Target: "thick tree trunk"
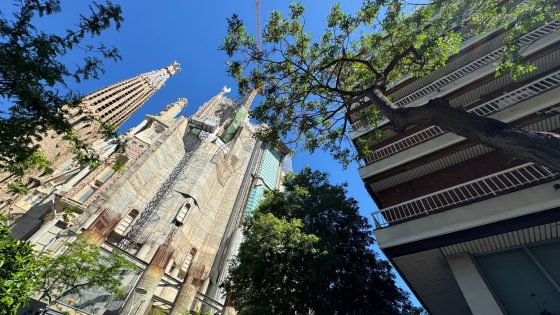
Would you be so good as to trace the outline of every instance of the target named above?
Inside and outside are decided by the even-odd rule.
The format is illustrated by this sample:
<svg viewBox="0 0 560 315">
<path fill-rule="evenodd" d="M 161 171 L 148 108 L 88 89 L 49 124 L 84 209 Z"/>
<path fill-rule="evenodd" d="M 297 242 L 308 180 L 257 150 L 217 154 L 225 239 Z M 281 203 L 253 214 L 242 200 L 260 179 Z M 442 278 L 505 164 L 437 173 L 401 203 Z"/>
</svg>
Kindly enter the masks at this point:
<svg viewBox="0 0 560 315">
<path fill-rule="evenodd" d="M 374 88 L 367 96 L 372 102 L 392 123 L 395 131 L 401 132 L 414 125 L 436 125 L 447 131 L 466 138 L 474 142 L 488 146 L 505 153 L 548 167 L 553 170 L 560 171 L 560 135 L 548 132 L 535 132 L 522 130 L 511 125 L 491 118 L 479 116 L 460 109 L 452 108 L 445 99 L 434 99 L 422 106 L 401 108 L 396 106 L 388 100 L 382 91 Z"/>
</svg>

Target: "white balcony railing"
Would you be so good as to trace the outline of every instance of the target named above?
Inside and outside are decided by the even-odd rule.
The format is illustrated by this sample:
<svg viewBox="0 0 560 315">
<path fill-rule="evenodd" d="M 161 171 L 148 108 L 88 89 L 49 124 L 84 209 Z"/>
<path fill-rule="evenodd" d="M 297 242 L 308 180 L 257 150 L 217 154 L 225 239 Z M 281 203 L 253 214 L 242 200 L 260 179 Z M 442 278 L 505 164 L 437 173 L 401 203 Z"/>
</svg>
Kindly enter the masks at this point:
<svg viewBox="0 0 560 315">
<path fill-rule="evenodd" d="M 559 173 L 552 171 L 547 168 L 532 163 L 528 163 L 499 172 L 454 186 L 407 201 L 399 204 L 376 211 L 372 213 L 377 228 L 387 227 L 388 226 L 401 223 L 425 216 L 451 208 L 482 200 L 492 196 L 495 196 L 559 178 Z"/>
<path fill-rule="evenodd" d="M 395 105 L 402 107 L 428 94 L 438 90 L 454 81 L 471 73 L 494 61 L 498 60 L 503 54 L 505 50 L 505 47 L 501 47 L 486 55 L 458 69 L 410 94 L 403 98 L 396 101 Z M 555 31 L 560 27 L 560 20 L 555 20 L 536 29 L 524 35 L 517 40 L 517 46 L 521 47 L 526 46 Z"/>
<path fill-rule="evenodd" d="M 487 102 L 472 108 L 466 111 L 482 116 L 487 116 L 519 103 L 549 90 L 560 87 L 560 70 L 532 82 L 526 85 Z M 432 139 L 445 133 L 446 132 L 437 126 L 431 126 L 392 143 L 386 146 L 380 148 L 365 158 L 366 165 L 370 164 L 402 151 L 426 141 Z"/>
<path fill-rule="evenodd" d="M 501 47 L 484 56 L 456 70 L 433 82 L 394 102 L 398 106 L 405 106 L 422 97 L 440 89 L 445 86 L 499 59 L 503 54 L 505 47 Z M 524 35 L 517 40 L 517 45 L 520 47 L 526 46 L 551 33 L 559 29 L 560 27 L 560 20 L 555 20 L 536 29 Z M 355 122 L 351 127 L 354 132 L 361 128 L 368 127 L 360 121 Z"/>
<path fill-rule="evenodd" d="M 380 160 L 423 142 L 436 137 L 444 133 L 445 133 L 440 127 L 436 126 L 432 126 L 418 132 L 394 142 L 375 151 L 370 155 L 365 158 L 366 162 L 366 166 L 376 161 Z"/>
<path fill-rule="evenodd" d="M 367 125 L 363 120 L 359 120 L 357 121 L 351 125 L 351 130 L 357 130 L 361 128 L 366 127 Z"/>
</svg>

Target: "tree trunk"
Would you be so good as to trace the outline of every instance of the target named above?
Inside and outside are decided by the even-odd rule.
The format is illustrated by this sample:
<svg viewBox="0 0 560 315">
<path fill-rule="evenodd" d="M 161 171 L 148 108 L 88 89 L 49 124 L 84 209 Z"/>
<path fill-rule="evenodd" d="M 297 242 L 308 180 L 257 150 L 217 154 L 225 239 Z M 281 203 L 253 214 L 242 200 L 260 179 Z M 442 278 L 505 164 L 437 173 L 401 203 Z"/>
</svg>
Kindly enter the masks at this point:
<svg viewBox="0 0 560 315">
<path fill-rule="evenodd" d="M 427 104 L 417 107 L 397 107 L 389 100 L 380 89 L 372 89 L 367 96 L 376 107 L 391 121 L 396 132 L 402 132 L 413 125 L 436 125 L 444 130 L 466 138 L 474 142 L 488 146 L 507 154 L 513 155 L 525 160 L 545 166 L 556 171 L 560 171 L 560 135 L 555 133 L 526 131 L 492 118 L 484 117 L 451 107 L 447 100 L 439 98 L 430 100 Z"/>
</svg>

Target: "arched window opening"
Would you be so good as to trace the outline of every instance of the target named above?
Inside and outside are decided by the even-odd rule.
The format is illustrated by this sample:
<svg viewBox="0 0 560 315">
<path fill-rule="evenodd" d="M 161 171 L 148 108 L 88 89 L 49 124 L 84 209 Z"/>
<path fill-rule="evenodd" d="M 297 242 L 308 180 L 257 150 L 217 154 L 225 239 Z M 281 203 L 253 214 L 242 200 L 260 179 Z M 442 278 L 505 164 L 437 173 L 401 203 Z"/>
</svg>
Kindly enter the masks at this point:
<svg viewBox="0 0 560 315">
<path fill-rule="evenodd" d="M 89 124 L 86 124 L 79 128 L 81 130 L 88 128 L 90 128 L 92 125 L 88 123 Z"/>
<path fill-rule="evenodd" d="M 121 220 L 115 229 L 115 232 L 121 235 L 125 235 L 125 233 L 132 223 L 136 218 L 140 212 L 136 209 L 134 209 L 129 212 L 125 218 Z"/>
<path fill-rule="evenodd" d="M 192 248 L 190 252 L 187 255 L 183 263 L 182 268 L 186 273 L 190 267 L 192 263 L 193 258 L 195 257 L 197 250 L 194 248 Z"/>
<path fill-rule="evenodd" d="M 183 224 L 188 213 L 191 207 L 191 205 L 190 201 L 187 201 L 179 210 L 175 218 L 176 223 Z"/>
</svg>

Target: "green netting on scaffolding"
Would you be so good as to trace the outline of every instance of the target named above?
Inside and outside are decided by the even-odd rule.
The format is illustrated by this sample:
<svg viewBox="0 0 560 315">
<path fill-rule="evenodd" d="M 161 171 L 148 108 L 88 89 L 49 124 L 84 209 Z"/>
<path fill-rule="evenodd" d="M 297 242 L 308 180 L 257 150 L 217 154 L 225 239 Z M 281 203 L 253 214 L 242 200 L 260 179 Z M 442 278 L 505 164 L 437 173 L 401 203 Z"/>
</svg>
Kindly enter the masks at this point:
<svg viewBox="0 0 560 315">
<path fill-rule="evenodd" d="M 241 124 L 248 116 L 248 109 L 244 108 L 245 107 L 240 107 L 236 112 L 235 116 L 229 125 L 225 130 L 222 135 L 222 140 L 226 143 L 230 141 L 235 135 L 238 129 Z"/>
</svg>

